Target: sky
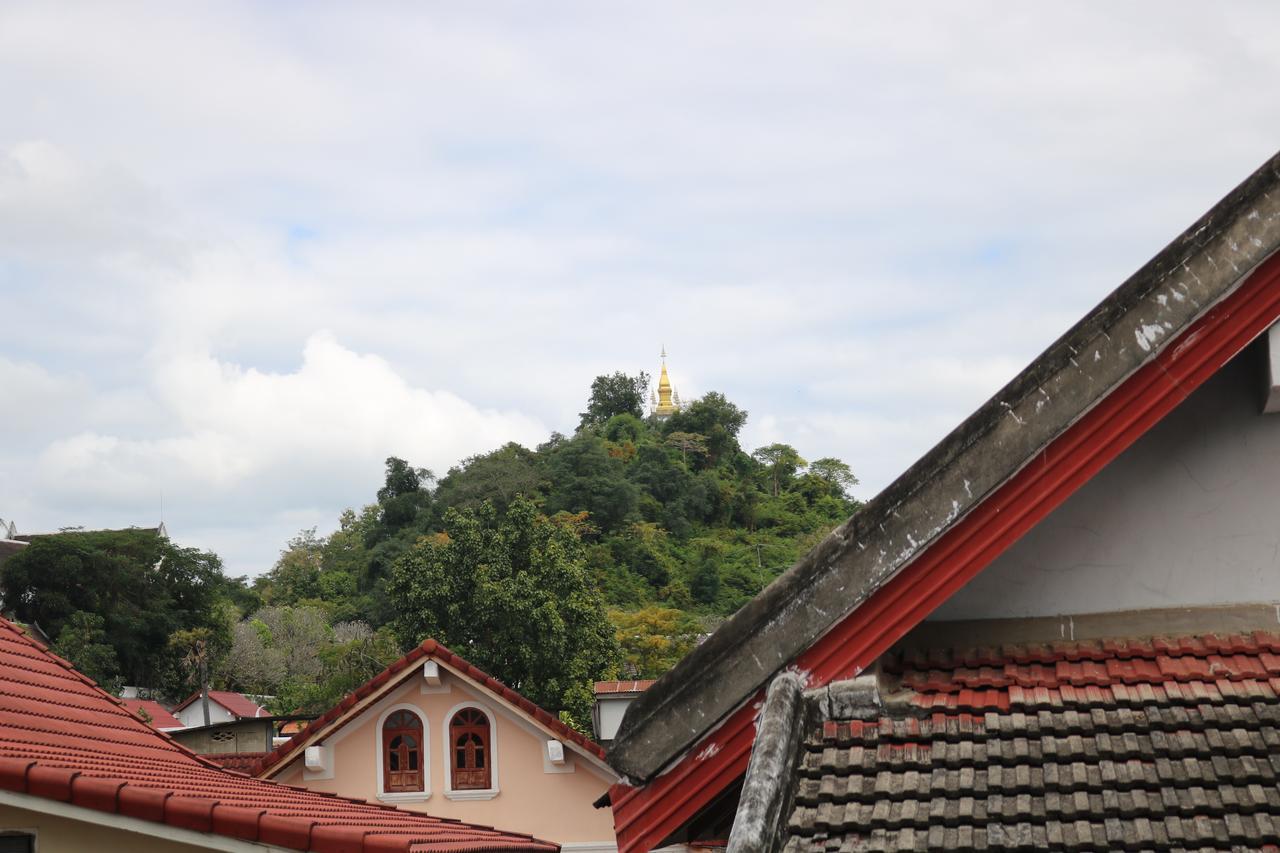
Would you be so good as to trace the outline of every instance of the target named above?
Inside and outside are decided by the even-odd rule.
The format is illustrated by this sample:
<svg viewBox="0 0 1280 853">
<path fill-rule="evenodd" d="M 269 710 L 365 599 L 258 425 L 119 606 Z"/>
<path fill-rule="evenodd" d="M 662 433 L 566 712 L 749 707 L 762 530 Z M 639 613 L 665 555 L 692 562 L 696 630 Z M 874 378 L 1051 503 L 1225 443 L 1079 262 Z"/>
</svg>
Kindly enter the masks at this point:
<svg viewBox="0 0 1280 853">
<path fill-rule="evenodd" d="M 371 502 L 390 454 L 442 474 L 461 459 L 513 440 L 531 447 L 576 425 L 593 376 L 615 371 L 656 373 L 664 344 L 673 382 L 685 400 L 716 389 L 750 413 L 743 445 L 789 442 L 806 458 L 841 457 L 859 477 L 856 496 L 872 497 L 1135 270 L 1279 148 L 1277 4 L 713 2 L 583 3 L 10 3 L 0 6 L 0 424 L 0 516 L 25 532 L 154 524 L 162 518 L 176 542 L 218 552 L 232 575 L 263 573 L 300 529 L 332 530 L 342 509 Z"/>
</svg>

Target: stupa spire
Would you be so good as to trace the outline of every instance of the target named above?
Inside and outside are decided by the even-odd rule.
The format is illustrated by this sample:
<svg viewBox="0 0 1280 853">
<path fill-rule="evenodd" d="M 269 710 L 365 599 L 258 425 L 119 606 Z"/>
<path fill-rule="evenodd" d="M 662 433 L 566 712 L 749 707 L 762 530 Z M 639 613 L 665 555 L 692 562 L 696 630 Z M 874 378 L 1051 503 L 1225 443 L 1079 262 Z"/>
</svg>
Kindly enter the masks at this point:
<svg viewBox="0 0 1280 853">
<path fill-rule="evenodd" d="M 661 351 L 661 367 L 657 390 L 657 397 L 656 402 L 651 409 L 651 414 L 661 419 L 668 418 L 679 410 L 678 396 L 676 395 L 669 379 L 666 362 L 667 355 L 664 344 Z"/>
</svg>

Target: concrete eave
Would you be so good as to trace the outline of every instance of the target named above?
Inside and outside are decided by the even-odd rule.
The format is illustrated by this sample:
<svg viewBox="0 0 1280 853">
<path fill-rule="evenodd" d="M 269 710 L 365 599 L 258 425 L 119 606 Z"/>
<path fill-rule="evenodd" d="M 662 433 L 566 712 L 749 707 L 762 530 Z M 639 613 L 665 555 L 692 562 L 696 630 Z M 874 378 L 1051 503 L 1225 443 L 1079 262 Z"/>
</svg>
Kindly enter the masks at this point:
<svg viewBox="0 0 1280 853">
<path fill-rule="evenodd" d="M 1179 334 L 1237 288 L 1252 270 L 1280 247 L 1280 157 L 1276 155 L 1111 294 L 927 454 L 730 619 L 630 706 L 608 755 L 610 765 L 633 781 L 644 783 L 680 757 L 780 671 L 922 553 L 938 537 L 1037 457 L 1052 441 L 1173 342 Z"/>
</svg>

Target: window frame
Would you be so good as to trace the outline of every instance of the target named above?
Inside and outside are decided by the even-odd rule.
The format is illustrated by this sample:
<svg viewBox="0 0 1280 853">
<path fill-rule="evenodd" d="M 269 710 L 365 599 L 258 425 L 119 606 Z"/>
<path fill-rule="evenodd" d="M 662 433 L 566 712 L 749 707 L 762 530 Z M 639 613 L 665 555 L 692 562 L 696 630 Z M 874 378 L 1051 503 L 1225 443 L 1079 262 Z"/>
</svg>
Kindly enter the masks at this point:
<svg viewBox="0 0 1280 853">
<path fill-rule="evenodd" d="M 496 716 L 489 707 L 479 702 L 469 700 L 457 704 L 448 711 L 442 722 L 443 743 L 447 745 L 447 752 L 444 776 L 444 796 L 451 800 L 485 800 L 492 799 L 500 794 L 499 777 L 499 758 L 498 729 Z M 487 761 L 489 772 L 489 787 L 481 789 L 470 788 L 458 789 L 453 788 L 454 759 L 454 747 L 451 733 L 452 723 L 457 714 L 465 709 L 474 709 L 480 711 L 488 721 Z"/>
<path fill-rule="evenodd" d="M 375 769 L 377 798 L 379 801 L 396 803 L 425 801 L 431 796 L 431 750 L 429 721 L 423 709 L 410 703 L 399 703 L 384 710 L 376 720 L 375 737 L 376 750 L 375 757 Z M 387 744 L 384 737 L 385 725 L 391 716 L 402 711 L 410 712 L 417 717 L 421 725 L 420 761 L 419 765 L 422 782 L 422 790 L 398 791 L 388 791 L 386 787 L 387 775 Z"/>
</svg>

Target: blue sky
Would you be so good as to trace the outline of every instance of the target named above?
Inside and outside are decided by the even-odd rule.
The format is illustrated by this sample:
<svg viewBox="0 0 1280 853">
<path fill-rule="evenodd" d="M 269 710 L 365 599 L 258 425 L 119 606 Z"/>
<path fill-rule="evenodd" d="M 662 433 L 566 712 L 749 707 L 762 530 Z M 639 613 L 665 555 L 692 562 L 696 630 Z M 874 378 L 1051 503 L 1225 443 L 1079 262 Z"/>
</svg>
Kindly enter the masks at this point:
<svg viewBox="0 0 1280 853">
<path fill-rule="evenodd" d="M 160 510 L 177 540 L 218 551 L 235 574 L 263 572 L 300 527 L 332 528 L 341 509 L 370 500 L 390 453 L 442 472 L 461 458 L 513 439 L 531 445 L 572 426 L 594 375 L 655 369 L 662 344 L 683 397 L 719 389 L 751 412 L 745 443 L 791 442 L 809 457 L 836 455 L 854 466 L 865 498 L 884 486 L 1082 314 L 1280 147 L 1280 118 L 1269 83 L 1280 78 L 1275 5 L 1240 2 L 1207 15 L 1202 4 L 848 3 L 550 4 L 8 4 L 0 16 L 0 232 L 0 516 L 27 530 L 154 523 Z"/>
</svg>

